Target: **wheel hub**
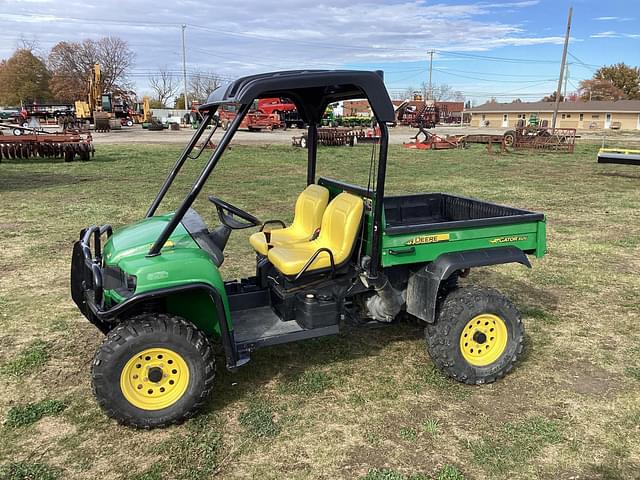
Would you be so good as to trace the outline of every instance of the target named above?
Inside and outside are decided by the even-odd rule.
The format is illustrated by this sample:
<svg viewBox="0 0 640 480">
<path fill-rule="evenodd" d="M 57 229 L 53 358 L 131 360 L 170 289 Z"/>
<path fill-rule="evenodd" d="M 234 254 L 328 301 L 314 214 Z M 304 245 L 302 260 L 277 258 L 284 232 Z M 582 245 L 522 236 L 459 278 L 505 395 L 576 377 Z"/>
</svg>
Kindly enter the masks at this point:
<svg viewBox="0 0 640 480">
<path fill-rule="evenodd" d="M 487 341 L 487 337 L 484 333 L 480 331 L 476 331 L 473 336 L 473 340 L 477 343 L 479 344 L 483 344 Z"/>
<path fill-rule="evenodd" d="M 150 348 L 133 355 L 125 365 L 121 372 L 120 387 L 125 399 L 134 406 L 143 410 L 158 410 L 169 407 L 178 401 L 185 393 L 189 384 L 189 367 L 181 355 L 172 350 L 164 348 Z"/>
<path fill-rule="evenodd" d="M 150 382 L 157 383 L 161 381 L 163 377 L 163 371 L 161 368 L 157 367 L 153 367 L 149 369 L 148 374 L 148 378 Z"/>
<path fill-rule="evenodd" d="M 460 335 L 460 350 L 464 359 L 471 365 L 480 367 L 489 365 L 499 359 L 506 349 L 508 334 L 506 323 L 499 316 L 492 314 L 481 314 L 471 319 L 464 327 Z"/>
</svg>

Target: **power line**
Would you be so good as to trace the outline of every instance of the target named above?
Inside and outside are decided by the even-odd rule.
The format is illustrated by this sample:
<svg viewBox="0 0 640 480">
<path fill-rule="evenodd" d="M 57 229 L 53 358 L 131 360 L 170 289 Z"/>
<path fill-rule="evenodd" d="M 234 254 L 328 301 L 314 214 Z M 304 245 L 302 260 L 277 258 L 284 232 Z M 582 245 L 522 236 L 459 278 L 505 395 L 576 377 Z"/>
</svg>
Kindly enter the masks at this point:
<svg viewBox="0 0 640 480">
<path fill-rule="evenodd" d="M 446 57 L 448 55 L 456 57 L 481 59 L 488 61 L 492 61 L 510 63 L 541 63 L 552 64 L 557 63 L 553 60 L 531 59 L 500 57 L 466 53 L 450 51 L 441 50 L 437 50 L 438 53 Z"/>
<path fill-rule="evenodd" d="M 444 74 L 456 77 L 476 80 L 478 81 L 482 81 L 494 83 L 514 83 L 518 84 L 527 83 L 533 83 L 542 81 L 543 82 L 555 81 L 555 79 L 550 79 L 538 80 L 530 82 L 524 82 L 517 80 L 501 80 L 481 78 L 472 76 L 464 75 L 453 73 L 448 72 L 447 70 L 443 70 L 435 68 L 433 69 Z"/>
<path fill-rule="evenodd" d="M 582 66 L 588 70 L 594 73 L 596 73 L 596 69 L 601 67 L 594 65 L 588 64 L 584 62 L 579 58 L 570 52 L 568 52 L 568 55 L 578 62 L 578 64 Z"/>
<path fill-rule="evenodd" d="M 449 67 L 442 69 L 448 72 L 458 72 L 466 74 L 491 75 L 491 73 L 485 72 L 471 71 L 448 68 Z M 529 74 L 509 74 L 500 72 L 499 75 L 501 77 L 527 78 L 535 78 L 536 80 L 540 80 L 540 77 L 535 77 Z"/>
</svg>

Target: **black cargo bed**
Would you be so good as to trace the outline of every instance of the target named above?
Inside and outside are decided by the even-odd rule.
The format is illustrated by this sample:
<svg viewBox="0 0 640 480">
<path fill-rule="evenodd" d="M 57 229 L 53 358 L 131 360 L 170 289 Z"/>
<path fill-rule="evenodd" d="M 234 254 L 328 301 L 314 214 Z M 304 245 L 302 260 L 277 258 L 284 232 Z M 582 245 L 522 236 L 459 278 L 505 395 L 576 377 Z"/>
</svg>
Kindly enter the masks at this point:
<svg viewBox="0 0 640 480">
<path fill-rule="evenodd" d="M 543 214 L 468 198 L 441 193 L 420 194 L 384 197 L 384 208 L 386 224 L 385 232 L 392 235 L 450 229 L 512 224 L 545 220 Z"/>
</svg>

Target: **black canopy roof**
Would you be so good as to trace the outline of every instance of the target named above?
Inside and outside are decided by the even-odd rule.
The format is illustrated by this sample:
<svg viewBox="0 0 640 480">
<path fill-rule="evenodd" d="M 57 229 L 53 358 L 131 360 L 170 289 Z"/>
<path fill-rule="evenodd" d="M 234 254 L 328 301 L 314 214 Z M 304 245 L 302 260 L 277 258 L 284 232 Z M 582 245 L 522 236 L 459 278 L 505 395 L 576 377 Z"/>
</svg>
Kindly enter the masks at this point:
<svg viewBox="0 0 640 480">
<path fill-rule="evenodd" d="M 255 98 L 286 97 L 295 103 L 299 113 L 304 121 L 319 123 L 328 104 L 337 101 L 362 98 L 367 98 L 375 115 L 380 122 L 395 122 L 394 109 L 383 82 L 383 75 L 381 71 L 332 70 L 298 70 L 266 73 L 243 77 L 219 87 L 210 94 L 205 104 L 199 110 L 207 110 L 224 103 L 233 103 L 246 104 L 252 102 Z"/>
</svg>

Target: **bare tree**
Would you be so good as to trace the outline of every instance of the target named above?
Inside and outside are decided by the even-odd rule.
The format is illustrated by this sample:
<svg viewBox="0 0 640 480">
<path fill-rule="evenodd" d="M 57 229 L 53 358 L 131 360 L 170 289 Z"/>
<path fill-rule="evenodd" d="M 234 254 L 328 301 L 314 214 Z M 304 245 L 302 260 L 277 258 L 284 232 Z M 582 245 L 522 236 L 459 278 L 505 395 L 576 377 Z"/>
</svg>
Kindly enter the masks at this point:
<svg viewBox="0 0 640 480">
<path fill-rule="evenodd" d="M 127 77 L 127 73 L 133 64 L 134 54 L 130 49 L 127 42 L 117 37 L 105 37 L 99 40 L 86 39 L 80 43 L 72 42 L 60 42 L 53 47 L 48 57 L 49 70 L 53 73 L 50 86 L 53 94 L 60 100 L 72 101 L 86 96 L 88 79 L 95 62 L 101 65 L 103 91 L 112 93 L 121 94 L 131 89 Z"/>
<path fill-rule="evenodd" d="M 43 59 L 43 55 L 38 40 L 34 37 L 28 38 L 25 34 L 21 34 L 16 43 L 16 50 L 26 50 L 30 51 L 35 55 L 40 58 L 46 61 L 46 59 Z"/>
<path fill-rule="evenodd" d="M 149 83 L 151 88 L 155 93 L 156 100 L 164 107 L 167 106 L 167 102 L 178 93 L 180 84 L 178 78 L 164 67 L 160 69 L 158 74 L 150 77 Z"/>
<path fill-rule="evenodd" d="M 465 98 L 462 92 L 453 89 L 450 85 L 446 84 L 441 84 L 433 86 L 433 99 L 436 101 L 464 101 Z"/>
<path fill-rule="evenodd" d="M 98 61 L 101 65 L 103 80 L 103 90 L 120 93 L 129 90 L 131 86 L 126 74 L 132 65 L 135 54 L 130 50 L 127 42 L 121 38 L 115 37 L 104 37 L 96 42 L 98 58 Z"/>
<path fill-rule="evenodd" d="M 212 72 L 200 71 L 191 74 L 189 83 L 190 89 L 190 98 L 199 101 L 204 101 L 212 91 L 222 84 L 222 80 L 220 76 Z"/>
</svg>

